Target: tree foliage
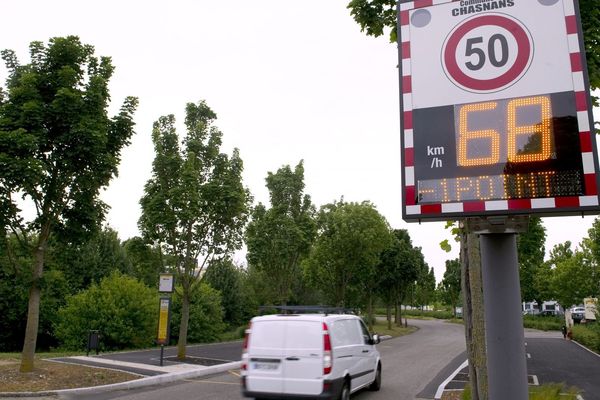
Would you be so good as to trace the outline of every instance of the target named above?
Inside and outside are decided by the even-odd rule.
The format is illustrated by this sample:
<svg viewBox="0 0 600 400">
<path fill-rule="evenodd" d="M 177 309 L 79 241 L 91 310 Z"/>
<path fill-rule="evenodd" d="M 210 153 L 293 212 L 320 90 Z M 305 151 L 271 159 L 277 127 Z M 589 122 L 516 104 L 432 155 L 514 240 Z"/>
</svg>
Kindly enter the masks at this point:
<svg viewBox="0 0 600 400">
<path fill-rule="evenodd" d="M 517 240 L 517 246 L 521 287 L 521 294 L 522 300 L 527 302 L 532 301 L 542 302 L 547 299 L 542 298 L 536 288 L 534 282 L 537 271 L 544 263 L 546 233 L 540 217 L 530 217 L 527 231 L 518 235 Z"/>
<path fill-rule="evenodd" d="M 190 302 L 188 337 L 189 342 L 194 343 L 201 343 L 214 341 L 218 340 L 219 336 L 224 330 L 226 326 L 223 321 L 224 313 L 221 300 L 221 296 L 218 290 L 214 289 L 203 281 L 193 293 Z M 171 322 L 172 330 L 172 336 L 176 338 L 179 336 L 182 312 L 182 291 L 178 290 L 175 295 L 172 307 L 172 318 Z"/>
<path fill-rule="evenodd" d="M 160 273 L 165 271 L 164 269 L 163 256 L 158 246 L 155 247 L 148 244 L 140 237 L 134 237 L 124 241 L 122 245 L 126 255 L 129 265 L 129 270 L 128 274 L 134 277 L 150 287 L 157 287 Z"/>
<path fill-rule="evenodd" d="M 318 287 L 331 304 L 339 306 L 348 306 L 358 301 L 361 284 L 372 276 L 372 272 L 379 263 L 381 253 L 388 247 L 389 239 L 389 228 L 385 220 L 370 202 L 354 203 L 346 203 L 342 201 L 323 206 L 320 211 L 318 219 L 319 233 L 305 266 L 306 274 L 311 282 Z"/>
<path fill-rule="evenodd" d="M 32 370 L 39 323 L 40 284 L 43 274 L 47 245 L 52 234 L 57 234 L 69 241 L 77 241 L 96 230 L 102 220 L 107 206 L 98 199 L 99 192 L 117 173 L 121 149 L 128 144 L 133 131 L 133 115 L 138 100 L 127 97 L 117 117 L 111 118 L 106 114 L 110 99 L 108 85 L 114 69 L 108 57 L 94 57 L 94 47 L 82 44 L 76 36 L 51 38 L 47 46 L 40 42 L 32 42 L 30 46 L 31 64 L 21 65 L 12 50 L 2 50 L 2 57 L 9 71 L 6 94 L 0 104 L 0 202 L 2 210 L 0 217 L 4 230 L 9 229 L 32 254 L 32 262 L 27 325 L 21 367 L 23 372 Z M 34 221 L 24 221 L 17 201 L 19 197 L 33 205 L 36 213 Z"/>
<path fill-rule="evenodd" d="M 300 263 L 307 256 L 314 239 L 316 231 L 314 218 L 315 210 L 309 195 L 304 193 L 304 168 L 302 160 L 293 170 L 287 165 L 281 168 L 275 173 L 269 172 L 265 182 L 269 191 L 271 207 L 267 209 L 264 205 L 259 204 L 253 209 L 251 221 L 248 225 L 246 232 L 246 240 L 248 248 L 247 260 L 257 271 L 261 272 L 267 287 L 271 289 L 274 302 L 281 304 L 287 304 L 292 295 L 292 289 L 297 278 L 301 276 Z"/>
<path fill-rule="evenodd" d="M 590 85 L 594 89 L 600 88 L 600 0 L 581 0 L 579 3 L 586 55 Z"/>
<path fill-rule="evenodd" d="M 224 321 L 232 327 L 236 327 L 242 324 L 247 314 L 246 305 L 249 299 L 245 296 L 243 276 L 243 272 L 229 259 L 220 259 L 212 262 L 207 269 L 204 278 L 205 282 L 213 288 L 219 291 L 221 296 L 221 303 L 224 313 L 223 315 Z"/>
<path fill-rule="evenodd" d="M 380 259 L 380 263 L 377 269 L 379 278 L 379 282 L 378 291 L 381 298 L 386 307 L 387 311 L 388 328 L 391 329 L 391 309 L 395 306 L 397 313 L 401 310 L 400 306 L 406 295 L 408 288 L 412 286 L 418 275 L 418 257 L 417 253 L 419 249 L 413 247 L 408 231 L 404 229 L 396 229 L 392 231 L 392 239 L 388 248 L 383 251 Z M 400 315 L 396 314 L 396 322 L 401 323 Z"/>
<path fill-rule="evenodd" d="M 145 185 L 144 194 L 140 202 L 142 209 L 139 225 L 145 240 L 157 243 L 163 254 L 169 255 L 172 263 L 171 268 L 175 271 L 182 290 L 182 312 L 178 346 L 178 358 L 185 358 L 190 304 L 191 297 L 200 284 L 203 270 L 210 260 L 223 256 L 240 247 L 242 240 L 242 230 L 246 222 L 250 194 L 243 186 L 242 179 L 243 163 L 236 148 L 231 156 L 221 152 L 222 134 L 214 124 L 217 115 L 202 101 L 197 104 L 187 103 L 185 123 L 187 134 L 180 150 L 180 142 L 175 126 L 175 117 L 171 115 L 159 118 L 154 124 L 152 136 L 156 154 L 153 163 L 152 176 Z"/>
<path fill-rule="evenodd" d="M 551 285 L 555 298 L 563 307 L 567 308 L 575 305 L 582 304 L 584 298 L 589 296 L 594 292 L 592 259 L 589 254 L 583 251 L 575 251 L 573 256 L 562 260 L 558 262 L 553 273 Z"/>
<path fill-rule="evenodd" d="M 453 312 L 456 318 L 456 308 L 460 301 L 461 291 L 461 264 L 459 259 L 455 259 L 451 260 L 446 260 L 445 264 L 446 268 L 443 278 L 440 284 L 441 294 L 444 301 L 452 306 Z"/>
<path fill-rule="evenodd" d="M 96 232 L 83 243 L 76 242 L 66 243 L 60 240 L 52 241 L 48 257 L 64 274 L 70 285 L 70 293 L 87 288 L 93 283 L 98 283 L 114 271 L 118 271 L 125 274 L 130 273 L 131 264 L 124 249 L 116 231 L 108 227 Z"/>
<path fill-rule="evenodd" d="M 429 268 L 428 264 L 424 260 L 422 253 L 419 262 L 420 266 L 415 287 L 415 305 L 423 307 L 432 303 L 434 299 L 435 294 L 436 282 L 433 267 Z"/>
<path fill-rule="evenodd" d="M 379 37 L 389 31 L 389 40 L 394 44 L 397 40 L 397 18 L 396 16 L 397 0 L 351 0 L 347 6 L 353 18 L 359 25 L 362 31 L 370 36 Z M 600 88 L 600 0 L 581 0 L 579 3 L 580 8 L 586 55 L 591 88 L 595 89 Z"/>
</svg>

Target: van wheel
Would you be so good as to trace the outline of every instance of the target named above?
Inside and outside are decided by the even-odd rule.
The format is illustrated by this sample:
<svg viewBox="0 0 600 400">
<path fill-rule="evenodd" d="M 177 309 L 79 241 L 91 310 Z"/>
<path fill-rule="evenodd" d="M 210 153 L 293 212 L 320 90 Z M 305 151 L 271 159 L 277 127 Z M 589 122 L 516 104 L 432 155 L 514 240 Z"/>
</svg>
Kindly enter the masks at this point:
<svg viewBox="0 0 600 400">
<path fill-rule="evenodd" d="M 349 400 L 350 398 L 350 384 L 349 380 L 345 380 L 339 399 L 340 400 Z"/>
<path fill-rule="evenodd" d="M 381 366 L 379 363 L 378 365 L 375 378 L 374 380 L 369 387 L 369 390 L 374 391 L 379 391 L 381 387 Z"/>
</svg>

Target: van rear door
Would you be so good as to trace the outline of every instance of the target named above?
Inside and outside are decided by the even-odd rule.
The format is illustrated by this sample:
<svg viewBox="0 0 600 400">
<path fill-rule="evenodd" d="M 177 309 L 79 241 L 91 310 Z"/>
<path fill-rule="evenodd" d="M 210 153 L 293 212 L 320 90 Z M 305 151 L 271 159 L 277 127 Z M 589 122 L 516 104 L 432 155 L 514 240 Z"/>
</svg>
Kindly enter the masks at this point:
<svg viewBox="0 0 600 400">
<path fill-rule="evenodd" d="M 286 325 L 286 321 L 269 320 L 264 321 L 256 321 L 252 323 L 251 332 L 248 345 L 248 367 L 246 378 L 246 386 L 248 391 L 259 392 L 282 393 L 284 389 L 283 383 L 284 373 L 283 361 L 285 358 L 285 347 Z"/>
<path fill-rule="evenodd" d="M 284 362 L 284 393 L 290 394 L 315 395 L 321 393 L 323 389 L 323 361 L 324 339 L 323 323 L 319 321 L 299 320 L 288 320 L 286 326 L 285 344 L 286 350 Z"/>
</svg>

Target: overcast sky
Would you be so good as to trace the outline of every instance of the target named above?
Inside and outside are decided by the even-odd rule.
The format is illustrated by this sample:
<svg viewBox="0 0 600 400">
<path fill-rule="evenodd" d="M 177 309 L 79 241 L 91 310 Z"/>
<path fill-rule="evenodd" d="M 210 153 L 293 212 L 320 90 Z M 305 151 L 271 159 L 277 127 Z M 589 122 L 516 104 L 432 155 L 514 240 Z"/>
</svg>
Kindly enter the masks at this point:
<svg viewBox="0 0 600 400">
<path fill-rule="evenodd" d="M 95 46 L 97 55 L 111 56 L 116 70 L 110 86 L 113 116 L 126 96 L 138 96 L 140 104 L 135 116 L 136 132 L 131 145 L 124 150 L 119 174 L 102 197 L 111 207 L 108 224 L 118 231 L 122 240 L 138 235 L 139 202 L 145 183 L 150 176 L 154 154 L 151 138 L 152 123 L 163 115 L 174 114 L 182 126 L 185 103 L 203 100 L 218 114 L 217 125 L 224 133 L 224 150 L 229 153 L 235 147 L 239 148 L 244 164 L 244 181 L 257 201 L 269 202 L 264 180 L 268 172 L 304 159 L 306 191 L 318 206 L 343 198 L 347 201 L 371 200 L 393 228 L 408 228 L 415 245 L 422 247 L 426 260 L 435 270 L 437 281 L 443 276 L 445 259 L 457 257 L 457 244 L 449 254 L 440 249 L 439 242 L 451 236 L 442 223 L 406 224 L 401 217 L 401 198 L 397 58 L 396 46 L 388 42 L 388 37 L 373 38 L 363 35 L 346 8 L 347 0 L 271 0 L 117 1 L 14 0 L 4 3 L 5 11 L 0 30 L 0 49 L 14 49 L 23 64 L 28 62 L 28 45 L 33 40 L 45 41 L 54 36 L 78 35 L 82 41 Z M 546 250 L 567 240 L 579 243 L 593 222 L 593 217 L 562 217 L 544 219 L 547 230 Z M 0 79 L 4 81 L 7 72 L 1 68 Z"/>
</svg>

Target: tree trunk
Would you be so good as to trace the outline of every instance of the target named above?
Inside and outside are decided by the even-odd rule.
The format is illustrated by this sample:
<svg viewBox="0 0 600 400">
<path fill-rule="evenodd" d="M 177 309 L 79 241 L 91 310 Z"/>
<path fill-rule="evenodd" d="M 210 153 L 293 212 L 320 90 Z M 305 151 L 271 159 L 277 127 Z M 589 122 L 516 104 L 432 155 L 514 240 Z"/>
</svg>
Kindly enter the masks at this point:
<svg viewBox="0 0 600 400">
<path fill-rule="evenodd" d="M 39 280 L 34 279 L 29 290 L 29 296 L 27 322 L 23 348 L 20 368 L 20 372 L 32 372 L 34 368 L 34 360 L 39 322 L 39 310 L 41 291 L 38 285 Z M 36 271 L 38 268 L 36 264 Z"/>
<path fill-rule="evenodd" d="M 39 313 L 41 293 L 40 283 L 43 273 L 46 249 L 50 231 L 50 223 L 46 222 L 42 227 L 37 245 L 34 251 L 34 266 L 32 274 L 32 280 L 29 295 L 27 321 L 24 341 L 20 369 L 21 372 L 32 372 L 34 368 L 34 361 L 39 325 Z"/>
<path fill-rule="evenodd" d="M 472 391 L 472 400 L 488 400 L 486 353 L 483 296 L 480 249 L 479 244 L 479 236 L 475 234 L 461 234 L 461 247 L 463 303 L 463 316 L 465 324 L 465 334 L 466 338 L 470 380 Z"/>
<path fill-rule="evenodd" d="M 391 304 L 388 303 L 386 306 L 386 311 L 388 330 L 391 330 L 392 328 L 392 319 Z"/>
<path fill-rule="evenodd" d="M 178 359 L 182 360 L 186 358 L 187 335 L 189 322 L 190 290 L 189 285 L 184 284 L 183 286 L 182 301 L 181 318 L 177 348 L 177 355 Z"/>
</svg>

